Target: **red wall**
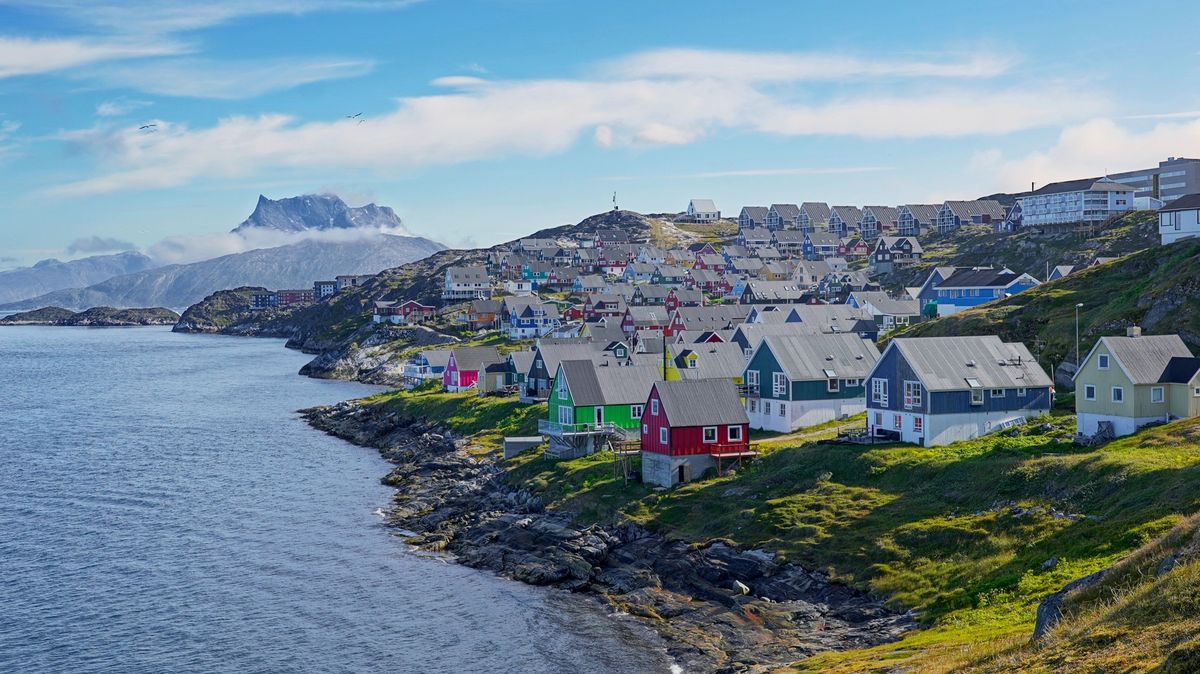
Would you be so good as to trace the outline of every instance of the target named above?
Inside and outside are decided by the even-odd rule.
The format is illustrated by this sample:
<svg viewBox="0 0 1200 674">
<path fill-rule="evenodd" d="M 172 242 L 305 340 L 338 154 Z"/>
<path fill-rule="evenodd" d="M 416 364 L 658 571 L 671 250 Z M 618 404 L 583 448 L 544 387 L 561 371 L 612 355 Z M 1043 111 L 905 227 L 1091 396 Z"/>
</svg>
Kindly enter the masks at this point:
<svg viewBox="0 0 1200 674">
<path fill-rule="evenodd" d="M 723 452 L 734 451 L 729 445 L 736 444 L 740 447 L 737 451 L 749 451 L 749 431 L 748 424 L 742 424 L 741 440 L 732 442 L 728 439 L 728 425 L 717 425 L 717 443 L 703 443 L 703 426 L 679 427 L 671 428 L 668 424 L 664 410 L 660 407 L 658 417 L 652 414 L 653 405 L 651 401 L 656 400 L 658 393 L 656 387 L 651 392 L 643 412 L 642 423 L 645 428 L 641 438 L 641 449 L 645 451 L 675 456 L 708 454 L 715 448 L 719 447 Z M 660 441 L 659 429 L 665 426 L 669 428 L 667 445 L 663 445 Z"/>
</svg>

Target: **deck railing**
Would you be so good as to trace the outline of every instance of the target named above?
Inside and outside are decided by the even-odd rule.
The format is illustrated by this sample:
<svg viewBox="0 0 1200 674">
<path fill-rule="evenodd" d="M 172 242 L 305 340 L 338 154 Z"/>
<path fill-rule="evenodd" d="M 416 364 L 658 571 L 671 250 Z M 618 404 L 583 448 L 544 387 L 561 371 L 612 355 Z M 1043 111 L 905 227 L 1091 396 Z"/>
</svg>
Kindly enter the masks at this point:
<svg viewBox="0 0 1200 674">
<path fill-rule="evenodd" d="M 566 424 L 544 419 L 538 419 L 538 429 L 539 433 L 555 436 L 593 434 L 615 433 L 619 430 L 612 422 Z"/>
</svg>

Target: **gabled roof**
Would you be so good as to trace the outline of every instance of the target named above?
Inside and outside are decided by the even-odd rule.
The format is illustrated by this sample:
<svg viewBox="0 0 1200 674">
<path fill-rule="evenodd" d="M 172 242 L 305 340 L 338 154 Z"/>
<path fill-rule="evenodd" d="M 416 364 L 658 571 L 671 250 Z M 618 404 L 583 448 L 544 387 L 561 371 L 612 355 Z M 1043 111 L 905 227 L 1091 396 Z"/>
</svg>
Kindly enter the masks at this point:
<svg viewBox="0 0 1200 674">
<path fill-rule="evenodd" d="M 586 275 L 579 275 L 576 279 L 581 285 L 582 287 L 601 288 L 605 285 L 605 280 L 602 276 L 594 274 L 590 274 Z"/>
<path fill-rule="evenodd" d="M 875 344 L 854 334 L 819 334 L 797 335 L 774 334 L 764 336 L 760 348 L 769 348 L 771 352 L 789 379 L 795 381 L 809 381 L 833 379 L 864 379 L 873 368 L 880 355 Z"/>
<path fill-rule="evenodd" d="M 751 293 L 755 302 L 791 301 L 801 299 L 810 293 L 810 285 L 802 282 L 792 280 L 778 281 L 764 281 L 750 280 L 745 287 L 745 291 Z"/>
<path fill-rule="evenodd" d="M 425 358 L 426 362 L 432 367 L 438 367 L 445 368 L 448 363 L 451 349 L 427 349 L 419 352 L 421 356 Z"/>
<path fill-rule="evenodd" d="M 755 221 L 764 221 L 768 213 L 768 207 L 758 206 L 743 206 L 740 215 L 745 215 Z"/>
<path fill-rule="evenodd" d="M 516 372 L 525 373 L 530 369 L 535 355 L 533 351 L 527 350 L 519 350 L 507 354 L 507 358 L 511 361 Z"/>
<path fill-rule="evenodd" d="M 727 245 L 722 247 L 720 254 L 731 258 L 734 257 L 749 257 L 752 253 L 749 248 L 739 245 Z"/>
<path fill-rule="evenodd" d="M 890 237 L 886 236 L 880 239 L 889 250 L 894 250 L 906 240 L 911 242 L 911 251 L 914 253 L 924 253 L 919 241 L 914 237 L 910 236 Z"/>
<path fill-rule="evenodd" d="M 964 268 L 956 271 L 936 286 L 940 289 L 967 288 L 1005 288 L 1017 280 L 1020 275 L 1005 269 L 974 269 Z"/>
<path fill-rule="evenodd" d="M 1190 357 L 1174 357 L 1171 358 L 1159 379 L 1159 383 L 1172 383 L 1187 384 L 1191 382 L 1200 371 L 1200 358 Z"/>
<path fill-rule="evenodd" d="M 772 204 L 770 208 L 776 212 L 776 214 L 785 220 L 794 220 L 799 212 L 799 207 L 795 204 Z"/>
<path fill-rule="evenodd" d="M 1125 373 L 1134 384 L 1146 384 L 1159 382 L 1172 359 L 1178 357 L 1191 359 L 1192 354 L 1179 335 L 1145 335 L 1137 337 L 1105 336 L 1100 339 Z M 1090 352 L 1083 362 L 1087 362 L 1094 355 Z"/>
<path fill-rule="evenodd" d="M 804 237 L 804 233 L 797 230 L 778 230 L 773 233 L 774 241 L 777 243 L 799 243 L 803 241 Z"/>
<path fill-rule="evenodd" d="M 730 379 L 740 376 L 745 366 L 745 358 L 740 346 L 735 343 L 718 342 L 714 343 L 677 343 L 668 345 L 668 356 L 675 363 L 682 379 L 710 379 L 719 378 Z M 695 368 L 685 367 L 689 354 L 695 354 Z"/>
<path fill-rule="evenodd" d="M 858 207 L 850 206 L 832 206 L 830 219 L 836 214 L 843 222 L 849 224 L 855 224 L 862 220 L 862 211 Z"/>
<path fill-rule="evenodd" d="M 503 359 L 495 347 L 454 347 L 452 351 L 459 371 L 469 371 L 480 370 L 488 364 L 502 361 Z"/>
<path fill-rule="evenodd" d="M 719 281 L 723 276 L 722 272 L 715 270 L 701 269 L 697 268 L 693 268 L 689 270 L 689 274 L 697 283 L 709 283 Z"/>
<path fill-rule="evenodd" d="M 655 271 L 656 267 L 655 263 L 645 262 L 630 262 L 626 268 L 626 273 L 650 275 Z"/>
<path fill-rule="evenodd" d="M 745 240 L 766 241 L 770 241 L 772 237 L 772 231 L 764 227 L 762 228 L 749 228 L 742 231 L 741 235 Z"/>
<path fill-rule="evenodd" d="M 812 222 L 820 224 L 827 222 L 830 214 L 830 209 L 827 203 L 823 202 L 805 202 L 800 206 L 800 210 L 804 211 Z"/>
<path fill-rule="evenodd" d="M 705 342 L 715 336 L 722 342 L 729 342 L 732 336 L 734 331 L 729 329 L 721 330 L 713 330 L 705 329 L 703 330 L 682 330 L 675 332 L 672 338 L 676 344 L 692 344 Z"/>
<path fill-rule="evenodd" d="M 805 235 L 807 239 L 811 242 L 813 246 L 841 246 L 842 240 L 837 234 L 829 232 L 810 232 Z"/>
<path fill-rule="evenodd" d="M 547 373 L 554 373 L 561 362 L 568 360 L 591 360 L 599 357 L 604 344 L 597 342 L 589 343 L 574 343 L 564 344 L 544 343 L 537 346 L 536 353 L 540 355 Z"/>
<path fill-rule="evenodd" d="M 707 379 L 663 382 L 653 384 L 669 424 L 673 427 L 684 427 L 716 425 L 748 424 L 748 418 L 735 386 L 729 379 Z"/>
<path fill-rule="evenodd" d="M 857 332 L 860 322 L 865 321 L 874 324 L 874 319 L 865 309 L 861 309 L 845 304 L 827 304 L 825 305 L 792 305 L 788 311 L 788 319 L 793 322 L 805 323 L 815 326 L 819 326 L 822 332 L 830 333 L 837 332 Z"/>
<path fill-rule="evenodd" d="M 663 299 L 668 295 L 671 289 L 670 287 L 654 284 L 643 284 L 636 287 L 635 294 L 647 299 Z"/>
<path fill-rule="evenodd" d="M 747 307 L 736 305 L 712 305 L 697 307 L 680 307 L 675 311 L 689 329 L 723 329 L 743 322 L 748 312 Z"/>
<path fill-rule="evenodd" d="M 1200 193 L 1181 196 L 1171 202 L 1159 210 L 1159 212 L 1169 212 L 1187 210 L 1200 209 Z"/>
<path fill-rule="evenodd" d="M 961 219 L 967 219 L 977 215 L 987 215 L 995 219 L 1002 219 L 1005 215 L 1003 205 L 993 200 L 971 200 L 967 201 L 945 201 L 944 206 Z"/>
<path fill-rule="evenodd" d="M 661 264 L 656 267 L 656 271 L 664 278 L 681 278 L 686 277 L 688 271 L 684 268 L 679 266 Z"/>
<path fill-rule="evenodd" d="M 691 199 L 689 204 L 692 210 L 699 212 L 717 212 L 717 208 L 714 201 L 710 199 Z"/>
<path fill-rule="evenodd" d="M 862 306 L 869 304 L 874 307 L 883 314 L 893 316 L 920 316 L 920 304 L 918 300 L 895 299 L 889 296 L 885 291 L 854 291 L 851 296 Z"/>
<path fill-rule="evenodd" d="M 495 313 L 500 311 L 503 306 L 503 302 L 499 300 L 488 300 L 479 299 L 471 301 L 469 311 L 475 313 Z"/>
<path fill-rule="evenodd" d="M 486 282 L 490 279 L 484 266 L 461 266 L 447 268 L 446 273 L 451 283 L 467 283 Z"/>
<path fill-rule="evenodd" d="M 1093 190 L 1104 191 L 1121 191 L 1132 192 L 1136 190 L 1134 186 L 1114 181 L 1105 177 L 1080 179 L 1050 183 L 1024 196 L 1036 196 Z"/>
<path fill-rule="evenodd" d="M 620 366 L 613 364 L 602 364 L 589 360 L 563 360 L 560 365 L 561 372 L 565 374 L 574 406 L 636 404 L 645 403 L 651 388 L 659 378 L 659 370 L 652 366 Z"/>
<path fill-rule="evenodd" d="M 626 313 L 631 317 L 635 325 L 654 326 L 666 326 L 670 317 L 666 308 L 658 306 L 629 306 Z"/>
<path fill-rule="evenodd" d="M 1004 343 L 997 335 L 981 336 L 930 337 L 922 338 L 896 338 L 889 344 L 888 349 L 897 349 L 929 391 L 954 391 L 975 388 L 1037 388 L 1053 386 L 1053 382 L 1022 343 Z"/>
<path fill-rule="evenodd" d="M 907 204 L 901 207 L 901 210 L 907 210 L 913 217 L 916 222 L 921 223 L 931 223 L 936 221 L 940 205 L 936 204 Z"/>
<path fill-rule="evenodd" d="M 899 217 L 899 212 L 898 208 L 886 206 L 864 206 L 863 210 L 864 216 L 868 210 L 880 223 L 889 223 L 898 221 Z"/>
</svg>

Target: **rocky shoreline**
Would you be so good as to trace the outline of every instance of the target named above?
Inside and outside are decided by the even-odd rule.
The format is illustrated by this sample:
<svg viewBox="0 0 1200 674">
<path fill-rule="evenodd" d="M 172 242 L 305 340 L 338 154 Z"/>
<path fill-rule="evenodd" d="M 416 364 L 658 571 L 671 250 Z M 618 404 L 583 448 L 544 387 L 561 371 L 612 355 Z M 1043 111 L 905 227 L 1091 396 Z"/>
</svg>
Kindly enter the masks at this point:
<svg viewBox="0 0 1200 674">
<path fill-rule="evenodd" d="M 615 609 L 639 617 L 664 638 L 670 656 L 689 672 L 764 672 L 823 651 L 863 647 L 894 640 L 917 625 L 913 615 L 895 613 L 874 598 L 791 564 L 780 563 L 770 551 L 737 549 L 719 541 L 699 546 L 666 539 L 635 525 L 578 527 L 568 513 L 547 511 L 537 496 L 505 484 L 503 468 L 494 460 L 474 457 L 463 450 L 464 443 L 438 424 L 350 401 L 301 412 L 313 427 L 362 446 L 375 447 L 395 467 L 382 481 L 396 489 L 395 503 L 388 515 L 389 524 L 408 533 L 407 543 L 425 550 L 449 552 L 462 564 L 495 572 L 532 585 L 552 586 L 593 595 Z"/>
</svg>

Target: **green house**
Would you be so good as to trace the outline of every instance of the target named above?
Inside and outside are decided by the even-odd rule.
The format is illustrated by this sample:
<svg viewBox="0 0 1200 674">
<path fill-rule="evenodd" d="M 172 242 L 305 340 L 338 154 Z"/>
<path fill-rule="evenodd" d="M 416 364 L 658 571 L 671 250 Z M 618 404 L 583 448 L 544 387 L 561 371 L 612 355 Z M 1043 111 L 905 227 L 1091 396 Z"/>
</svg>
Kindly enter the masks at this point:
<svg viewBox="0 0 1200 674">
<path fill-rule="evenodd" d="M 653 384 L 661 378 L 657 366 L 622 366 L 589 360 L 564 360 L 559 365 L 548 397 L 548 418 L 539 423 L 539 430 L 551 439 L 547 453 L 563 458 L 573 458 L 595 452 L 611 439 L 639 435 L 643 409 Z"/>
</svg>

